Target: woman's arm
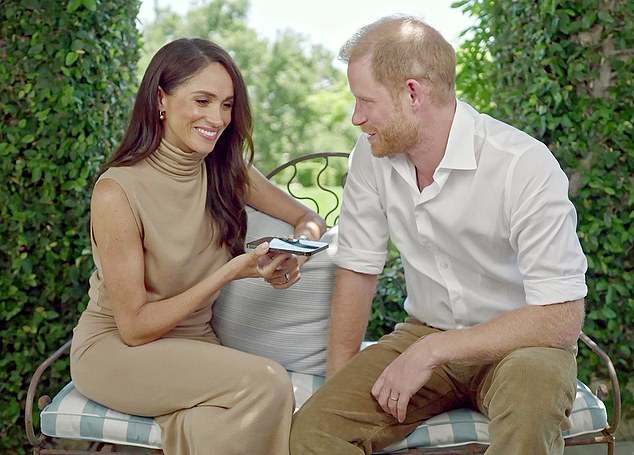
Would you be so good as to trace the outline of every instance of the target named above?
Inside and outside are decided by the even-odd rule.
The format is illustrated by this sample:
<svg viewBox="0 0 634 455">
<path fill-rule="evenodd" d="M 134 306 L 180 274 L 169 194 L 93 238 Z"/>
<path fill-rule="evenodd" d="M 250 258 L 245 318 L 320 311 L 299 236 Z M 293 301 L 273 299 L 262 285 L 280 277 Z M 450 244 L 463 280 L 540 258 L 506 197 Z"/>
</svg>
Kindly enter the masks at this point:
<svg viewBox="0 0 634 455">
<path fill-rule="evenodd" d="M 248 277 L 261 277 L 270 278 L 282 262 L 291 256 L 287 254 L 274 256 L 273 260 L 267 256 L 268 246 L 262 245 L 252 251 L 236 257 L 194 286 L 178 295 L 159 301 L 148 302 L 144 279 L 144 261 L 141 237 L 125 193 L 115 181 L 105 178 L 95 186 L 91 203 L 91 218 L 94 239 L 99 249 L 103 276 L 117 326 L 124 342 L 131 346 L 144 344 L 160 338 L 200 307 L 208 304 L 210 298 L 226 284 L 233 280 Z"/>
<path fill-rule="evenodd" d="M 276 186 L 263 176 L 255 167 L 251 166 L 249 170 L 249 191 L 247 201 L 249 205 L 258 210 L 280 219 L 294 226 L 294 236 L 297 237 L 304 235 L 310 239 L 317 240 L 322 236 L 326 229 L 326 225 L 324 219 L 319 215 Z"/>
</svg>

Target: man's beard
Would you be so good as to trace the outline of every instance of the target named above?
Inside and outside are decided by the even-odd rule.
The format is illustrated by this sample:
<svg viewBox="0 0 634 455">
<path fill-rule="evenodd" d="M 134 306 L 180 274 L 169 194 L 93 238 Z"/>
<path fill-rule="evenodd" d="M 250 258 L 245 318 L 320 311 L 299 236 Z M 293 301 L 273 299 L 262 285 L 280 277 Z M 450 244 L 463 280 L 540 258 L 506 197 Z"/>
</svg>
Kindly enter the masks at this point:
<svg viewBox="0 0 634 455">
<path fill-rule="evenodd" d="M 373 156 L 378 157 L 386 157 L 401 153 L 407 153 L 422 141 L 423 133 L 421 124 L 414 120 L 408 119 L 400 113 L 399 113 L 392 118 L 391 122 L 386 125 L 382 128 L 375 131 L 374 140 L 370 143 Z"/>
</svg>

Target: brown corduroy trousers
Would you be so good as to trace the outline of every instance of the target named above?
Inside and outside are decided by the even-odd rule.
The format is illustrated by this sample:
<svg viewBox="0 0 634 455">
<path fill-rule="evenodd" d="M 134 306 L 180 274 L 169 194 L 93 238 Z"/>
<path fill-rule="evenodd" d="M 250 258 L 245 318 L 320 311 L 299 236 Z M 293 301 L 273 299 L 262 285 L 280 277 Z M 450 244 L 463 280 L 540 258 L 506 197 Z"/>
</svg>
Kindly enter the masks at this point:
<svg viewBox="0 0 634 455">
<path fill-rule="evenodd" d="M 569 418 L 576 391 L 576 346 L 565 349 L 533 347 L 518 349 L 496 363 L 478 364 L 449 364 L 437 368 L 431 378 L 410 401 L 405 422 L 401 424 L 393 417 L 382 410 L 370 393 L 372 386 L 385 367 L 417 340 L 437 330 L 412 319 L 396 326 L 395 331 L 361 352 L 324 384 L 294 416 L 291 432 L 291 455 L 351 455 L 370 454 L 392 443 L 402 440 L 424 420 L 451 409 L 470 406 L 488 416 L 490 420 L 489 432 L 491 444 L 486 453 L 490 455 L 546 455 L 563 454 L 564 443 L 561 431 L 570 427 Z"/>
</svg>

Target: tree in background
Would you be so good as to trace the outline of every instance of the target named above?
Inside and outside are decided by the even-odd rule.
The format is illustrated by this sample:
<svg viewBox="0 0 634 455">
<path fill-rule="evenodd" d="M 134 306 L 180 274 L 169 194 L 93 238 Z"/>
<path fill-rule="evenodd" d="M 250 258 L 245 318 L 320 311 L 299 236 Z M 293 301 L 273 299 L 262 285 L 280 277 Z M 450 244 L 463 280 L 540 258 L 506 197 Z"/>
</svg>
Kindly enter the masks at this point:
<svg viewBox="0 0 634 455">
<path fill-rule="evenodd" d="M 472 38 L 464 43 L 459 53 L 460 70 L 458 86 L 464 97 L 478 108 L 522 129 L 546 143 L 555 155 L 570 178 L 570 193 L 579 215 L 578 230 L 589 265 L 587 276 L 589 291 L 586 301 L 587 315 L 584 330 L 606 348 L 615 362 L 624 391 L 623 403 L 626 413 L 634 412 L 634 365 L 632 361 L 634 345 L 634 138 L 633 132 L 634 112 L 634 2 L 627 0 L 515 0 L 511 2 L 495 2 L 487 0 L 463 0 L 453 4 L 480 20 L 471 30 Z M 594 379 L 596 358 L 583 349 L 580 358 L 580 376 L 586 380 Z"/>
<path fill-rule="evenodd" d="M 213 0 L 191 10 L 184 16 L 162 9 L 157 10 L 157 18 L 143 29 L 145 44 L 139 70 L 144 70 L 152 55 L 166 42 L 181 37 L 203 37 L 217 42 L 230 52 L 240 67 L 249 88 L 254 116 L 254 140 L 256 148 L 256 165 L 266 171 L 291 158 L 305 153 L 327 151 L 350 151 L 359 132 L 349 123 L 354 100 L 348 90 L 345 74 L 333 65 L 333 54 L 320 45 L 309 46 L 302 34 L 288 30 L 279 34 L 272 44 L 247 26 L 248 0 Z"/>
<path fill-rule="evenodd" d="M 85 307 L 88 280 L 92 267 L 87 222 L 92 181 L 105 156 L 110 154 L 124 130 L 136 85 L 136 65 L 138 60 L 139 36 L 135 23 L 140 1 L 111 0 L 97 4 L 97 0 L 70 0 L 62 2 L 26 0 L 3 0 L 0 13 L 0 177 L 3 187 L 0 196 L 0 335 L 0 453 L 23 453 L 22 444 L 24 437 L 22 408 L 29 380 L 37 365 L 70 337 L 80 311 Z M 67 362 L 60 362 L 48 377 L 50 389 L 57 390 L 69 380 Z"/>
</svg>

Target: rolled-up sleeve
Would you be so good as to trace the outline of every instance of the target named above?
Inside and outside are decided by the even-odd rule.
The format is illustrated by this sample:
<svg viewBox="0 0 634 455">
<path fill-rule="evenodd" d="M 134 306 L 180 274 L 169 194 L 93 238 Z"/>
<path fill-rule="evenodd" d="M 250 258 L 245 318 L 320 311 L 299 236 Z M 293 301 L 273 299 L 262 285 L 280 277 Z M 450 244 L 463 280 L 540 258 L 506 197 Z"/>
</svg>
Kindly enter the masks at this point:
<svg viewBox="0 0 634 455">
<path fill-rule="evenodd" d="M 383 269 L 387 252 L 388 235 L 388 226 L 385 211 L 379 194 L 380 177 L 377 177 L 373 164 L 369 146 L 366 139 L 362 136 L 357 143 L 349 159 L 349 169 L 344 191 L 342 206 L 339 222 L 339 234 L 337 246 L 337 252 L 333 259 L 337 266 L 361 273 L 372 274 L 379 274 Z"/>
<path fill-rule="evenodd" d="M 527 153 L 519 157 L 510 175 L 511 188 L 509 196 L 511 244 L 517 253 L 519 270 L 523 277 L 526 303 L 536 305 L 549 304 L 581 299 L 588 293 L 584 275 L 587 269 L 587 262 L 576 233 L 577 218 L 575 209 L 568 197 L 568 179 L 554 158 L 545 149 Z"/>
</svg>

